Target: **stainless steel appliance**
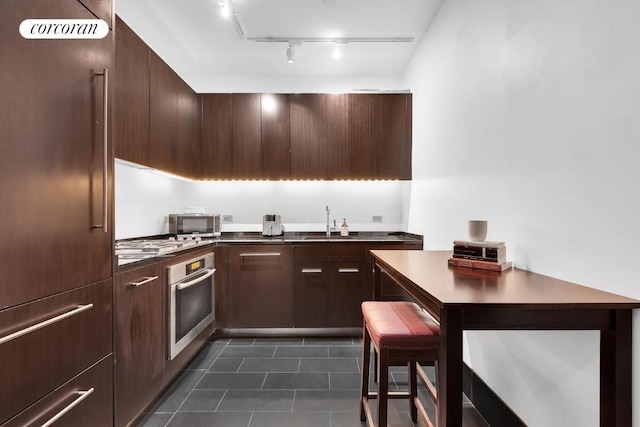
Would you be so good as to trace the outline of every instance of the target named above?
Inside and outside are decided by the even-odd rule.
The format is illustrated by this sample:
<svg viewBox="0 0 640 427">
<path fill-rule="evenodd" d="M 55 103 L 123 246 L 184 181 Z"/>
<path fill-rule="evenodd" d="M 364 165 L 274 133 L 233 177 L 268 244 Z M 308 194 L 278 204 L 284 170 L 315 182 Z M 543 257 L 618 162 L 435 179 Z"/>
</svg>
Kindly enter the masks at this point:
<svg viewBox="0 0 640 427">
<path fill-rule="evenodd" d="M 268 214 L 263 216 L 263 227 L 262 236 L 281 236 L 284 232 L 285 228 L 282 224 L 280 215 Z"/>
<path fill-rule="evenodd" d="M 177 237 L 199 236 L 204 237 L 213 237 L 221 235 L 221 214 L 168 214 L 169 230 L 169 234 L 173 234 Z"/>
<path fill-rule="evenodd" d="M 168 344 L 169 360 L 173 359 L 207 327 L 213 322 L 215 316 L 214 267 L 214 254 L 210 253 L 168 267 L 169 300 L 168 315 Z"/>
<path fill-rule="evenodd" d="M 118 265 L 121 265 L 146 259 L 164 255 L 174 252 L 198 246 L 198 245 L 210 243 L 211 241 L 203 240 L 198 236 L 193 238 L 189 238 L 149 239 L 139 239 L 119 241 L 115 243 L 115 254 L 118 260 Z"/>
</svg>

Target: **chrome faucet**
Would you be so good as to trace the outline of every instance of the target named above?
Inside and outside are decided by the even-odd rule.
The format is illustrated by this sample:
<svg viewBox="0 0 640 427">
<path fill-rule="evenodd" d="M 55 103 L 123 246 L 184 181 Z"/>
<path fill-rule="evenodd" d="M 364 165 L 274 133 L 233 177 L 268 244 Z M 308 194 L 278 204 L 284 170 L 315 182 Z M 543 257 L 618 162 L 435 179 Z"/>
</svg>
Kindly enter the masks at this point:
<svg viewBox="0 0 640 427">
<path fill-rule="evenodd" d="M 326 236 L 330 236 L 331 235 L 330 222 L 330 212 L 329 207 L 327 204 L 325 208 L 327 216 L 326 225 Z"/>
</svg>

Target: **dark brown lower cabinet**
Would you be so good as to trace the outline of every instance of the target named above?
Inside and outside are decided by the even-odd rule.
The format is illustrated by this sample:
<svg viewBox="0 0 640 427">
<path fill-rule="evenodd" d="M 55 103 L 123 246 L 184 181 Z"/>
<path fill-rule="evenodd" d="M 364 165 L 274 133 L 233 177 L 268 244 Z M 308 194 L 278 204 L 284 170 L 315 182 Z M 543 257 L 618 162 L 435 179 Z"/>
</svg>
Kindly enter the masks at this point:
<svg viewBox="0 0 640 427">
<path fill-rule="evenodd" d="M 294 298 L 294 326 L 303 328 L 350 327 L 359 327 L 362 323 L 360 305 L 365 298 L 366 276 L 364 269 L 365 262 L 319 262 L 307 261 L 295 263 Z"/>
<path fill-rule="evenodd" d="M 109 355 L 58 388 L 35 404 L 6 423 L 2 427 L 42 426 L 55 419 L 54 426 L 59 427 L 75 427 L 82 426 L 113 427 L 113 357 Z"/>
<path fill-rule="evenodd" d="M 115 291 L 116 321 L 116 329 L 115 352 L 116 356 L 115 375 L 115 412 L 116 426 L 124 426 L 140 415 L 145 408 L 161 390 L 163 385 L 163 360 L 165 341 L 163 316 L 164 300 L 163 293 L 166 287 L 160 262 L 152 265 L 132 270 L 116 275 Z"/>
<path fill-rule="evenodd" d="M 328 243 L 330 244 L 303 245 L 295 247 L 294 266 L 294 327 L 318 328 L 337 327 L 360 327 L 362 323 L 361 318 L 360 304 L 365 298 L 367 284 L 365 266 L 366 247 L 362 244 L 356 243 Z"/>
<path fill-rule="evenodd" d="M 228 248 L 228 292 L 229 300 L 227 316 L 227 328 L 256 328 L 263 327 L 270 328 L 293 327 L 293 279 L 292 275 L 293 257 L 293 250 L 291 246 L 262 244 L 253 246 L 233 246 Z"/>
<path fill-rule="evenodd" d="M 314 328 L 327 327 L 329 323 L 330 303 L 330 284 L 324 263 L 302 262 L 294 264 L 294 326 L 300 328 Z"/>
<path fill-rule="evenodd" d="M 100 360 L 112 354 L 112 279 L 66 292 L 15 307 L 0 312 L 0 415 L 0 425 L 14 417 Z M 111 399 L 103 401 L 112 413 Z M 74 425 L 101 425 L 92 423 Z"/>
<path fill-rule="evenodd" d="M 333 263 L 329 272 L 331 286 L 330 289 L 330 327 L 358 327 L 362 326 L 361 304 L 365 299 L 367 283 L 366 281 L 365 262 L 358 262 L 354 263 Z"/>
</svg>

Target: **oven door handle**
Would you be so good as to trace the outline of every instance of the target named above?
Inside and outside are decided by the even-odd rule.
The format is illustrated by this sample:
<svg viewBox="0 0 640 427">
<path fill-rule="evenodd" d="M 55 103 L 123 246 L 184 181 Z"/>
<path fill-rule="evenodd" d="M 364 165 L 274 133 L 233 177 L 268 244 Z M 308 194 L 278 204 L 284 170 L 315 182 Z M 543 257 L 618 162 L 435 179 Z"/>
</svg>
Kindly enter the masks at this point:
<svg viewBox="0 0 640 427">
<path fill-rule="evenodd" d="M 211 276 L 215 273 L 216 269 L 214 268 L 210 268 L 212 269 L 208 269 L 207 273 L 193 280 L 186 282 L 182 282 L 176 285 L 176 289 L 178 290 L 182 290 L 194 285 Z"/>
</svg>

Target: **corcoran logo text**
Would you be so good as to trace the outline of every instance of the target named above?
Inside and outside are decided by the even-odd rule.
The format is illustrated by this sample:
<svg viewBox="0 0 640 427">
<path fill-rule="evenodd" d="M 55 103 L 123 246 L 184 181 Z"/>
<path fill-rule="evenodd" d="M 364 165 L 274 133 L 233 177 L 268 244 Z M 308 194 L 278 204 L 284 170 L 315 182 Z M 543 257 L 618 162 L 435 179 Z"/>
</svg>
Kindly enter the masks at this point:
<svg viewBox="0 0 640 427">
<path fill-rule="evenodd" d="M 106 37 L 109 31 L 108 25 L 104 20 L 94 19 L 26 19 L 20 24 L 19 29 L 21 36 L 27 39 L 100 39 Z"/>
</svg>

